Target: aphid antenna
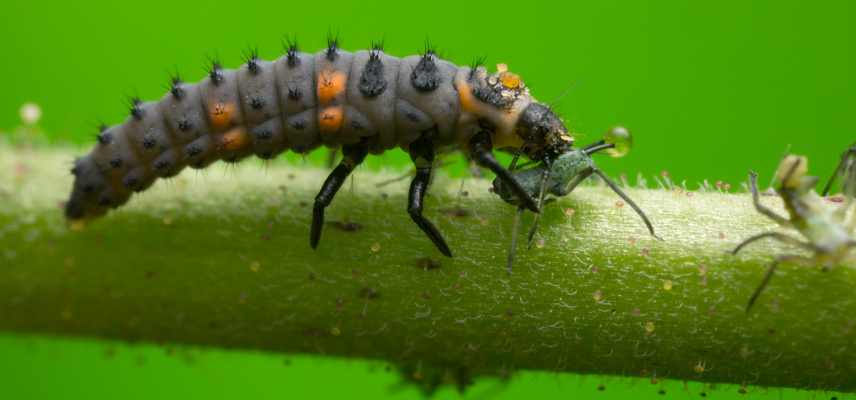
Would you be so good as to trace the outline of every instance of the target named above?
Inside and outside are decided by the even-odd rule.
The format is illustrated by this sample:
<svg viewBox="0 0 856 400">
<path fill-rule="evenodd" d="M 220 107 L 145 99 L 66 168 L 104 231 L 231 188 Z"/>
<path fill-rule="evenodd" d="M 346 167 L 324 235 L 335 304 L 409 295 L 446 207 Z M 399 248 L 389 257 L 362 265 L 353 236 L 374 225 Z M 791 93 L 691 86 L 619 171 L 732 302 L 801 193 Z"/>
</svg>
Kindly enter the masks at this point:
<svg viewBox="0 0 856 400">
<path fill-rule="evenodd" d="M 582 149 L 585 154 L 589 156 L 597 152 L 608 149 L 614 148 L 615 144 L 611 143 L 607 143 L 603 140 L 599 141 L 591 144 Z"/>
<path fill-rule="evenodd" d="M 605 174 L 597 168 L 592 168 L 592 172 L 605 182 L 609 188 L 625 201 L 636 213 L 643 221 L 648 229 L 650 234 L 655 238 L 662 241 L 663 239 L 656 235 L 652 224 L 647 216 L 635 202 L 613 181 Z"/>
</svg>

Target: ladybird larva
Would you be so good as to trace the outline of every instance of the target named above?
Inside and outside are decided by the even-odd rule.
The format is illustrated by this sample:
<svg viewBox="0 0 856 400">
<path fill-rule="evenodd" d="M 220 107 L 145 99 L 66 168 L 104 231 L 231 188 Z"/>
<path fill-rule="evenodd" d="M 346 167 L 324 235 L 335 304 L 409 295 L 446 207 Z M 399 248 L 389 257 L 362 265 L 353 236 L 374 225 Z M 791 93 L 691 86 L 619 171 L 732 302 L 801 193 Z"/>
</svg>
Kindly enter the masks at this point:
<svg viewBox="0 0 856 400">
<path fill-rule="evenodd" d="M 400 58 L 385 54 L 380 46 L 353 53 L 340 49 L 334 40 L 316 54 L 301 53 L 294 44 L 278 60 L 264 61 L 253 53 L 239 69 L 227 70 L 214 62 L 207 77 L 195 85 L 174 77 L 170 90 L 157 102 L 134 101 L 127 121 L 104 130 L 92 152 L 76 161 L 74 186 L 64 212 L 70 221 L 90 220 L 126 203 L 133 192 L 147 189 L 157 178 L 177 175 L 184 167 L 203 168 L 218 160 L 235 162 L 253 154 L 267 160 L 287 150 L 304 153 L 321 146 L 342 148 L 343 159 L 326 180 L 314 202 L 310 246 L 318 246 L 325 209 L 352 170 L 370 153 L 377 154 L 398 147 L 409 153 L 417 169 L 409 191 L 408 213 L 445 256 L 453 254 L 435 226 L 422 215 L 422 201 L 429 183 L 435 154 L 460 149 L 482 166 L 490 169 L 503 181 L 524 207 L 537 212 L 539 207 L 532 195 L 493 157 L 493 149 L 509 150 L 545 164 L 571 149 L 574 142 L 561 120 L 547 107 L 537 102 L 519 77 L 500 65 L 492 75 L 481 65 L 462 67 L 442 59 L 428 48 L 423 54 Z"/>
</svg>

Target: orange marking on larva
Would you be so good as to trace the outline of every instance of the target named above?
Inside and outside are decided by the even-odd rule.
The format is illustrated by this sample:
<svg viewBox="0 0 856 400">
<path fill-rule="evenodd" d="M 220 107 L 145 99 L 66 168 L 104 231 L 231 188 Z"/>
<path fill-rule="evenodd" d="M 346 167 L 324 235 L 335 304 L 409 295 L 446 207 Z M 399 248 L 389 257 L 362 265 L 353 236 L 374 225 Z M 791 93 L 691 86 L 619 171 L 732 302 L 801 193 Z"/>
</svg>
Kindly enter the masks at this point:
<svg viewBox="0 0 856 400">
<path fill-rule="evenodd" d="M 224 129 L 230 126 L 231 124 L 235 109 L 235 105 L 232 103 L 214 102 L 209 108 L 210 119 L 213 127 L 216 130 Z"/>
<path fill-rule="evenodd" d="M 458 90 L 459 98 L 462 110 L 472 113 L 478 113 L 479 109 L 477 103 L 477 101 L 472 94 L 472 90 L 470 86 L 467 82 L 458 82 Z"/>
<path fill-rule="evenodd" d="M 343 121 L 343 107 L 339 106 L 334 106 L 332 107 L 328 107 L 320 111 L 318 120 L 319 122 L 319 129 L 321 133 L 334 133 L 338 132 L 342 125 Z"/>
<path fill-rule="evenodd" d="M 318 103 L 322 106 L 330 104 L 336 97 L 344 92 L 347 79 L 344 73 L 337 71 L 331 71 L 321 71 L 318 76 L 317 91 Z"/>
<path fill-rule="evenodd" d="M 234 128 L 221 136 L 218 148 L 229 151 L 236 151 L 244 148 L 250 143 L 249 138 L 244 128 Z"/>
</svg>

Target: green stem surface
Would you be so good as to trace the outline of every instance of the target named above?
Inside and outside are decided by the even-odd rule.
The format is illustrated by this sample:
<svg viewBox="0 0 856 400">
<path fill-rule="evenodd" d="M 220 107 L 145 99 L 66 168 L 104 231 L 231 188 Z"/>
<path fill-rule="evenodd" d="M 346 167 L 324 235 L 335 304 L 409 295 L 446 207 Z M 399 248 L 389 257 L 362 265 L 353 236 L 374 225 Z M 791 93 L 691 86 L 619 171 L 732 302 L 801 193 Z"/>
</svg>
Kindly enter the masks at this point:
<svg viewBox="0 0 856 400">
<path fill-rule="evenodd" d="M 538 243 L 532 250 L 520 248 L 512 275 L 504 271 L 514 209 L 488 192 L 488 180 L 466 179 L 460 196 L 461 180 L 437 176 L 425 212 L 440 227 L 456 257 L 443 258 L 406 214 L 407 180 L 378 189 L 374 184 L 394 174 L 359 170 L 328 209 L 328 223 L 317 252 L 308 247 L 311 203 L 327 171 L 278 163 L 264 167 L 255 162 L 197 172 L 191 170 L 136 197 L 127 205 L 79 232 L 67 230 L 60 207 L 71 185 L 69 150 L 18 151 L 0 144 L 0 331 L 67 335 L 386 360 L 412 369 L 413 379 L 421 379 L 420 366 L 451 368 L 471 376 L 505 374 L 518 369 L 561 371 L 847 391 L 856 390 L 856 270 L 844 267 L 828 271 L 784 265 L 749 315 L 743 309 L 773 256 L 796 251 L 778 243 L 760 242 L 736 257 L 726 253 L 744 238 L 775 227 L 752 209 L 749 194 L 627 189 L 629 195 L 648 213 L 664 242 L 653 239 L 633 211 L 603 186 L 583 185 L 573 194 L 544 208 Z M 763 202 L 780 211 L 780 200 L 765 196 Z M 533 219 L 527 212 L 523 228 Z"/>
</svg>

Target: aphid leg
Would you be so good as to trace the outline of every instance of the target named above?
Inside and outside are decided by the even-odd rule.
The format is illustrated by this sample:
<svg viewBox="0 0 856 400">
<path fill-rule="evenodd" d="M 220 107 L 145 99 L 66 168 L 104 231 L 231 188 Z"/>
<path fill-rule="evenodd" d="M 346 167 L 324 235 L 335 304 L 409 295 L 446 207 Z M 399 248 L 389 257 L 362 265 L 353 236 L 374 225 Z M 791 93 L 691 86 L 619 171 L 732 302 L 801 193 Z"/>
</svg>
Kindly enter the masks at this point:
<svg viewBox="0 0 856 400">
<path fill-rule="evenodd" d="M 630 205 L 643 221 L 647 227 L 652 236 L 659 240 L 664 240 L 656 235 L 652 224 L 644 212 L 636 205 L 634 201 L 627 196 L 613 181 L 597 168 L 592 168 L 593 173 L 600 177 L 611 189 L 629 205 Z"/>
<path fill-rule="evenodd" d="M 424 195 L 427 191 L 431 178 L 434 156 L 434 151 L 433 144 L 428 136 L 423 134 L 423 137 L 410 144 L 410 156 L 416 167 L 416 173 L 410 185 L 408 200 L 408 212 L 412 219 L 419 227 L 432 241 L 441 253 L 448 257 L 453 257 L 449 248 L 438 229 L 427 219 L 422 215 Z"/>
<path fill-rule="evenodd" d="M 490 137 L 484 130 L 475 135 L 470 141 L 470 149 L 471 157 L 480 165 L 489 169 L 508 186 L 521 202 L 524 207 L 538 214 L 539 210 L 536 200 L 527 192 L 510 172 L 498 163 L 491 151 Z"/>
<path fill-rule="evenodd" d="M 754 304 L 769 282 L 779 264 L 784 263 L 798 263 L 803 265 L 807 265 L 813 262 L 813 260 L 802 256 L 794 255 L 784 255 L 782 256 L 778 256 L 769 266 L 760 284 L 753 293 L 748 302 L 745 311 L 748 313 Z"/>
<path fill-rule="evenodd" d="M 516 254 L 517 240 L 519 233 L 519 228 L 522 215 L 525 209 L 521 207 L 517 207 L 515 215 L 513 222 L 511 242 L 509 252 L 507 258 L 507 273 L 511 275 L 514 259 Z"/>
<path fill-rule="evenodd" d="M 550 173 L 549 164 L 542 173 L 542 177 L 539 188 L 538 206 L 540 210 L 544 204 L 544 200 L 546 189 L 546 185 L 549 179 Z M 532 248 L 534 242 L 533 240 L 539 226 L 540 219 L 541 213 L 535 215 L 533 223 L 529 231 L 528 236 L 528 241 L 527 248 L 530 249 Z"/>
<path fill-rule="evenodd" d="M 516 254 L 517 242 L 519 231 L 520 222 L 525 208 L 518 206 L 513 221 L 511 241 L 509 251 L 507 258 L 507 273 L 511 275 L 514 258 Z M 509 165 L 508 169 L 511 173 L 516 170 L 520 155 L 520 152 L 515 152 L 513 157 Z"/>
<path fill-rule="evenodd" d="M 760 197 L 757 185 L 757 181 L 758 175 L 754 171 L 750 171 L 749 178 L 749 184 L 754 206 L 758 212 L 768 217 L 780 225 L 787 227 L 791 225 L 790 224 L 787 219 L 777 214 L 773 211 L 760 203 Z"/>
<path fill-rule="evenodd" d="M 838 165 L 832 175 L 827 182 L 821 194 L 823 196 L 827 196 L 834 182 L 838 176 L 842 174 L 847 166 L 848 165 L 853 163 L 853 157 L 856 156 L 856 144 L 854 144 L 842 154 Z M 845 182 L 845 187 L 847 184 Z"/>
<path fill-rule="evenodd" d="M 515 152 L 513 157 L 509 165 L 508 169 L 511 173 L 512 172 L 516 170 L 520 155 L 520 152 Z"/>
<path fill-rule="evenodd" d="M 732 255 L 736 255 L 741 250 L 748 245 L 756 241 L 766 238 L 772 238 L 782 242 L 795 245 L 808 250 L 814 251 L 815 249 L 811 244 L 800 240 L 779 232 L 767 232 L 752 236 L 746 239 L 737 246 L 731 252 Z"/>
<path fill-rule="evenodd" d="M 315 199 L 313 210 L 313 217 L 310 235 L 310 246 L 316 249 L 319 242 L 324 221 L 324 210 L 331 202 L 339 189 L 356 166 L 363 162 L 368 152 L 368 146 L 365 139 L 359 143 L 350 145 L 346 145 L 342 147 L 343 157 L 339 164 L 330 174 L 325 181 Z"/>
</svg>

